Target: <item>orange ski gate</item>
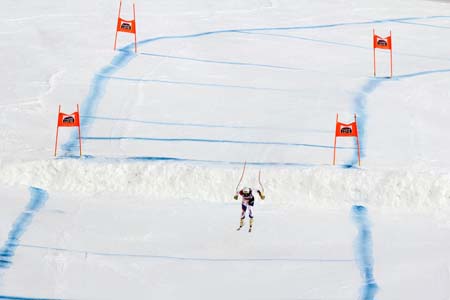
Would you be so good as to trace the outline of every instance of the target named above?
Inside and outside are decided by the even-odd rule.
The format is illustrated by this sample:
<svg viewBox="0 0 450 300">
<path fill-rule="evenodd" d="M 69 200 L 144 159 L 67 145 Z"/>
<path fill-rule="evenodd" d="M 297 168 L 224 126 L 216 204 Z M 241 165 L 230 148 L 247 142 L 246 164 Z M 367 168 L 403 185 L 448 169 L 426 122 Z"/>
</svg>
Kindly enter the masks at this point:
<svg viewBox="0 0 450 300">
<path fill-rule="evenodd" d="M 393 63 L 392 58 L 392 34 L 390 30 L 390 36 L 384 38 L 379 36 L 375 34 L 375 30 L 373 30 L 373 59 L 374 73 L 374 77 L 376 77 L 376 49 L 389 50 L 390 52 L 390 77 L 392 78 L 393 74 L 392 67 Z"/>
<path fill-rule="evenodd" d="M 336 159 L 336 149 L 337 137 L 355 137 L 357 142 L 358 156 L 358 164 L 360 167 L 360 150 L 359 137 L 357 124 L 356 113 L 354 116 L 354 122 L 347 124 L 339 122 L 338 117 L 338 113 L 336 116 L 336 125 L 334 143 L 334 148 L 333 165 L 335 165 Z"/>
<path fill-rule="evenodd" d="M 80 158 L 82 154 L 81 141 L 80 119 L 79 116 L 79 106 L 77 103 L 77 111 L 72 113 L 73 114 L 66 114 L 61 112 L 61 105 L 59 105 L 58 115 L 58 119 L 56 133 L 56 139 L 55 143 L 54 156 L 58 155 L 57 154 L 57 150 L 59 131 L 59 127 L 78 127 L 79 146 L 80 148 Z"/>
<path fill-rule="evenodd" d="M 120 2 L 118 17 L 118 19 L 116 29 L 115 39 L 114 46 L 114 50 L 116 50 L 116 48 L 118 32 L 122 32 L 132 34 L 134 34 L 135 52 L 137 52 L 137 47 L 136 26 L 135 4 L 133 2 L 133 19 L 131 20 L 126 20 L 121 18 L 121 12 L 122 2 Z"/>
</svg>

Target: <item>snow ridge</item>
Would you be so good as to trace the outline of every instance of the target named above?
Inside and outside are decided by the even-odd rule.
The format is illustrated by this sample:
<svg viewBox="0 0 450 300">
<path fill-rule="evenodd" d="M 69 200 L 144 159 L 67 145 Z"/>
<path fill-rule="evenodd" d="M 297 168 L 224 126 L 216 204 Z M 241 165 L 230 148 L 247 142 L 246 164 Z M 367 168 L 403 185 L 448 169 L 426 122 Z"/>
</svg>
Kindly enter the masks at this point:
<svg viewBox="0 0 450 300">
<path fill-rule="evenodd" d="M 173 199 L 196 202 L 200 201 L 217 202 L 229 201 L 233 197 L 234 189 L 242 171 L 242 167 L 227 163 L 208 164 L 204 163 L 188 163 L 180 161 L 157 160 L 153 161 L 84 158 L 80 160 L 76 159 L 63 159 L 21 162 L 3 162 L 0 182 L 9 185 L 21 184 L 39 186 L 50 191 L 76 192 L 89 194 L 101 192 L 106 193 L 120 193 L 146 196 L 160 200 L 165 199 Z M 379 170 L 375 169 L 370 170 L 353 168 L 345 169 L 325 165 L 308 167 L 290 166 L 267 166 L 249 165 L 242 184 L 258 188 L 258 170 L 262 170 L 262 179 L 268 200 L 283 205 L 317 208 L 347 208 L 354 204 L 366 204 L 379 209 L 389 208 L 405 212 L 429 212 L 450 215 L 450 174 L 433 171 L 406 169 Z"/>
</svg>

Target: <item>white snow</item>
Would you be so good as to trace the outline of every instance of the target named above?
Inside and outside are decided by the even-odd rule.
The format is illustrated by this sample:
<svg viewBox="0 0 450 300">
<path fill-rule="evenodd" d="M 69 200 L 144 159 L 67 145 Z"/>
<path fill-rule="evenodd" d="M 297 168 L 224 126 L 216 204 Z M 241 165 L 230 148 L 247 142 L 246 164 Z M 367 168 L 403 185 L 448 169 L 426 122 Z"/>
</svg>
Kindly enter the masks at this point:
<svg viewBox="0 0 450 300">
<path fill-rule="evenodd" d="M 119 1 L 42 1 L 30 2 L 4 0 L 0 12 L 0 56 L 2 63 L 0 91 L 0 298 L 9 299 L 365 299 L 450 299 L 449 225 L 450 207 L 449 109 L 450 43 L 447 38 L 450 27 L 450 3 L 443 1 L 366 1 L 243 0 L 136 1 L 138 53 L 133 54 L 133 36 L 119 33 L 119 51 L 112 51 Z M 256 202 L 254 233 L 234 231 L 239 222 L 240 203 L 232 198 L 245 161 L 247 166 L 242 184 L 257 189 L 259 170 L 267 199 Z M 362 166 L 358 167 L 354 140 L 338 138 L 337 166 L 332 166 L 335 118 L 337 113 L 341 122 L 351 122 L 357 113 L 362 149 Z M 58 106 L 70 114 L 80 105 L 84 156 L 78 159 L 77 130 L 61 127 L 58 157 L 53 157 Z M 389 80 L 389 53 L 377 50 L 378 78 L 373 78 L 371 30 L 384 37 L 393 31 L 393 78 Z M 131 19 L 132 1 L 123 1 L 122 18 Z M 379 287 L 374 297 L 370 293 L 374 283 Z"/>
</svg>

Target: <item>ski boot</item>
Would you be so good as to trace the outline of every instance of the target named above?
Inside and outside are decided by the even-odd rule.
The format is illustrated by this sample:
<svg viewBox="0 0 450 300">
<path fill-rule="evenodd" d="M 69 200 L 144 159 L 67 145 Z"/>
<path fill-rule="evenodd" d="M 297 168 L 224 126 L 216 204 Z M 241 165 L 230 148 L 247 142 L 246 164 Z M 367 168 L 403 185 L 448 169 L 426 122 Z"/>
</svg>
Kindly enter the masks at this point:
<svg viewBox="0 0 450 300">
<path fill-rule="evenodd" d="M 252 230 L 253 225 L 253 221 L 254 221 L 252 217 L 250 220 L 249 227 L 248 233 L 249 232 L 253 231 Z"/>
<path fill-rule="evenodd" d="M 241 218 L 240 220 L 240 224 L 238 230 L 237 228 L 238 231 L 243 227 L 244 223 L 244 218 Z"/>
</svg>

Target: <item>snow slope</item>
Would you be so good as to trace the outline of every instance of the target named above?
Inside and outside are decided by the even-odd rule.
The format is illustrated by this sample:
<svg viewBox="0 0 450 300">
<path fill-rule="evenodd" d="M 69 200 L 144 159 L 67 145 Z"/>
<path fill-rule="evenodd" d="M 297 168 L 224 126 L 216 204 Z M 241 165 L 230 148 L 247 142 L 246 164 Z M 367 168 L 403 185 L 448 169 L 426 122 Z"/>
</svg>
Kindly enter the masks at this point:
<svg viewBox="0 0 450 300">
<path fill-rule="evenodd" d="M 448 217 L 450 213 L 450 166 L 448 133 L 450 44 L 446 38 L 450 27 L 449 3 L 413 0 L 406 5 L 400 1 L 299 1 L 285 0 L 207 1 L 137 1 L 138 54 L 134 54 L 131 36 L 119 34 L 119 51 L 112 51 L 118 1 L 41 1 L 30 3 L 5 0 L 1 12 L 0 50 L 4 72 L 0 84 L 0 190 L 2 194 L 0 240 L 0 299 L 111 299 L 128 298 L 173 299 L 185 298 L 250 299 L 447 299 L 449 295 Z M 240 214 L 239 203 L 231 200 L 245 160 L 248 166 L 242 183 L 257 188 L 260 169 L 267 199 L 256 204 L 255 231 L 250 236 L 245 232 L 234 233 Z M 53 155 L 58 104 L 69 114 L 80 104 L 84 155 L 80 160 L 76 131 L 62 128 L 57 159 Z M 362 149 L 362 166 L 358 167 L 355 141 L 338 139 L 337 166 L 332 166 L 335 118 L 338 112 L 342 122 L 350 122 L 357 113 Z M 372 76 L 371 29 L 382 35 L 393 33 L 394 78 L 388 79 L 388 53 L 377 52 L 378 78 Z M 131 17 L 131 1 L 123 2 L 123 18 Z"/>
</svg>

